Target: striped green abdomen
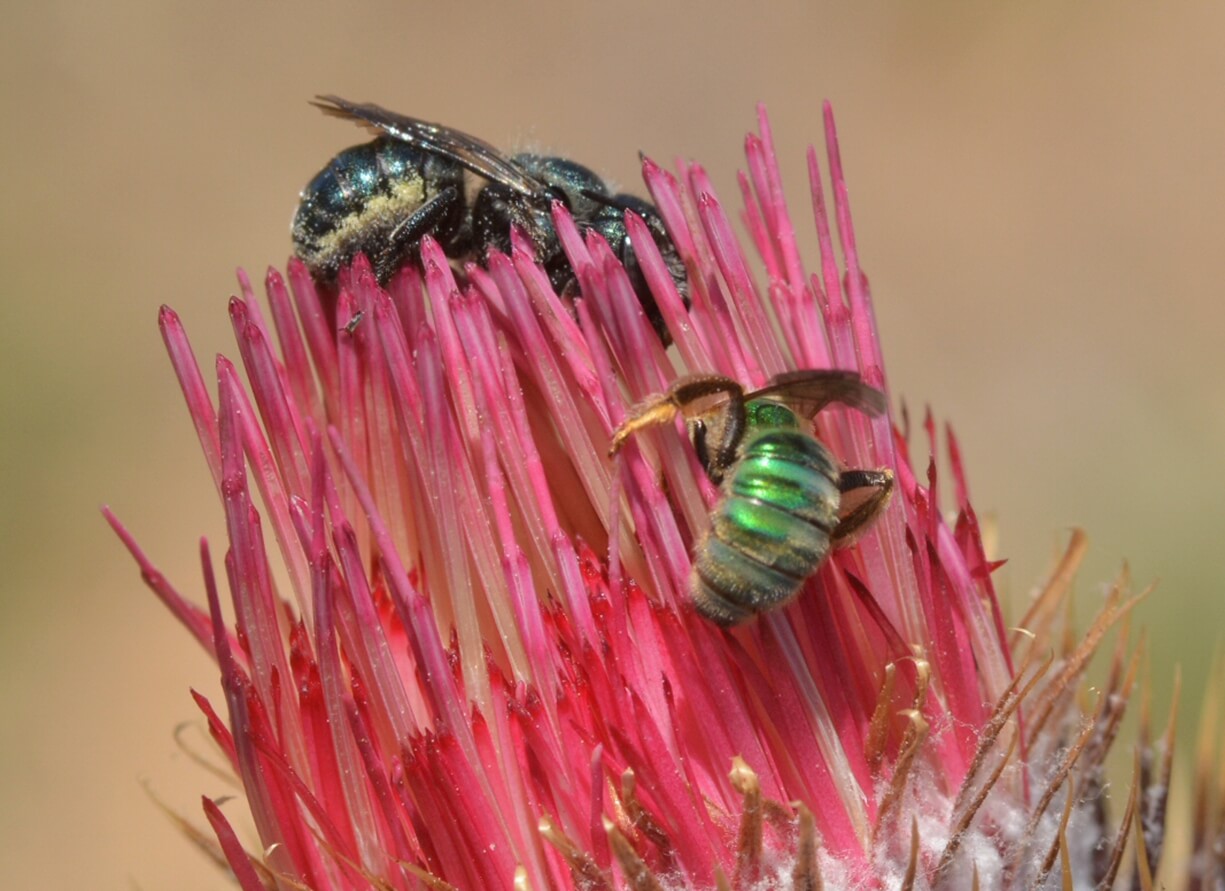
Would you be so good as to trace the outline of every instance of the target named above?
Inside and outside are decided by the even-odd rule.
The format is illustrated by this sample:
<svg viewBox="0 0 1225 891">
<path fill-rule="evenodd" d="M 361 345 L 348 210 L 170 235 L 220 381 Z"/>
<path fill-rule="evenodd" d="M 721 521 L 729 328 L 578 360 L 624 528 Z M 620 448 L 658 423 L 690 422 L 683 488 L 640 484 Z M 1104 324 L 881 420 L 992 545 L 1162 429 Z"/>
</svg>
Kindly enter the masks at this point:
<svg viewBox="0 0 1225 891">
<path fill-rule="evenodd" d="M 741 447 L 740 458 L 723 479 L 723 497 L 712 513 L 710 531 L 698 547 L 692 583 L 694 599 L 704 614 L 727 625 L 789 600 L 829 553 L 831 532 L 837 526 L 840 501 L 837 466 L 829 452 L 810 434 L 794 427 L 760 427 L 749 432 Z"/>
</svg>

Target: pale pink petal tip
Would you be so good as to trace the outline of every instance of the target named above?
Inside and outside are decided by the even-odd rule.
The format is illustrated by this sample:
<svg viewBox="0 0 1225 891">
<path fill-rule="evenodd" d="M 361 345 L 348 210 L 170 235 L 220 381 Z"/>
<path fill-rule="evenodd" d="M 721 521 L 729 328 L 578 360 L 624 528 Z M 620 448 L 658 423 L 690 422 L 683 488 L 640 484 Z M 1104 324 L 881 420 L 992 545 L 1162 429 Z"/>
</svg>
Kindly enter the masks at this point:
<svg viewBox="0 0 1225 891">
<path fill-rule="evenodd" d="M 688 598 L 691 567 L 718 495 L 678 424 L 643 434 L 610 460 L 610 435 L 632 406 L 686 373 L 722 373 L 754 389 L 785 370 L 843 367 L 884 388 L 880 341 L 853 231 L 832 113 L 825 107 L 827 190 L 817 152 L 809 150 L 810 201 L 793 217 L 764 108 L 738 181 L 743 211 L 729 215 L 700 164 L 668 172 L 645 159 L 644 180 L 689 278 L 681 288 L 642 219 L 627 213 L 627 233 L 675 348 L 664 349 L 614 248 L 555 205 L 551 214 L 582 298 L 557 293 L 519 231 L 510 251 L 459 271 L 433 239 L 423 240 L 420 269 L 406 267 L 382 290 L 362 257 L 325 293 L 298 260 L 265 276 L 266 315 L 244 273 L 230 309 L 240 366 L 218 359 L 216 405 L 176 315 L 163 308 L 161 331 L 224 509 L 229 547 L 217 569 L 204 550 L 206 612 L 178 595 L 110 513 L 106 515 L 154 591 L 220 664 L 227 714 L 197 701 L 240 777 L 250 814 L 238 828 L 208 799 L 204 812 L 241 887 L 378 888 L 834 888 L 1054 887 L 1060 857 L 1077 881 L 1113 881 L 1136 808 L 1116 796 L 1123 830 L 1105 824 L 1100 766 L 1133 676 L 1121 668 L 1110 689 L 1116 709 L 1082 712 L 1074 694 L 1092 651 L 1132 606 L 1123 578 L 1087 635 L 1052 664 L 1053 643 L 1064 641 L 1062 600 L 1084 544 L 1079 536 L 1017 635 L 1002 617 L 956 440 L 946 435 L 957 513 L 951 524 L 937 504 L 937 461 L 909 462 L 910 445 L 891 418 L 835 408 L 821 414 L 816 432 L 846 466 L 891 470 L 897 483 L 891 505 L 852 546 L 837 549 L 789 606 L 727 632 L 695 613 Z M 807 267 L 795 235 L 812 210 L 819 256 Z M 744 221 L 755 255 L 747 255 L 732 218 Z M 935 426 L 929 419 L 927 452 L 937 454 Z"/>
</svg>

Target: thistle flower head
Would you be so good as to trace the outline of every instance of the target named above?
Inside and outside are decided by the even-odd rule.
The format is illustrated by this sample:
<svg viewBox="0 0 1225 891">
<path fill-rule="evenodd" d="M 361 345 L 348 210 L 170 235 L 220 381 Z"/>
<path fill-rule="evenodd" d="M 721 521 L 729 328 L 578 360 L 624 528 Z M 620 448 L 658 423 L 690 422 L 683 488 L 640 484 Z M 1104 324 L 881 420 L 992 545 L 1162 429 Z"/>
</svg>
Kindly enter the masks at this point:
<svg viewBox="0 0 1225 891">
<path fill-rule="evenodd" d="M 1085 542 L 1080 534 L 1017 629 L 1002 616 L 954 435 L 944 434 L 953 504 L 939 503 L 937 459 L 914 460 L 906 414 L 871 416 L 835 405 L 816 418 L 816 433 L 842 466 L 891 471 L 897 492 L 883 514 L 849 546 L 836 548 L 788 605 L 726 630 L 691 609 L 689 575 L 720 496 L 679 424 L 638 434 L 611 460 L 610 437 L 632 406 L 688 373 L 722 374 L 752 389 L 791 369 L 846 369 L 889 392 L 867 281 L 860 268 L 831 114 L 825 113 L 829 200 L 815 150 L 807 153 L 820 267 L 810 276 L 799 254 L 764 112 L 739 180 L 755 261 L 749 260 L 703 168 L 689 163 L 672 174 L 646 160 L 644 179 L 689 276 L 688 306 L 644 222 L 627 213 L 628 237 L 676 348 L 665 352 L 614 252 L 556 206 L 553 218 L 583 296 L 573 304 L 556 294 L 524 241 L 457 277 L 438 245 L 426 238 L 419 259 L 382 289 L 364 260 L 342 274 L 332 307 L 299 261 L 266 277 L 267 316 L 245 277 L 230 309 L 242 369 L 219 357 L 215 405 L 176 314 L 164 308 L 160 325 L 226 515 L 228 542 L 221 562 L 202 544 L 205 610 L 170 585 L 111 516 L 152 588 L 219 664 L 225 702 L 195 697 L 217 746 L 242 783 L 248 811 L 203 800 L 215 848 L 243 888 L 534 889 L 1113 887 L 1130 843 L 1142 882 L 1160 857 L 1171 735 L 1145 745 L 1131 793 L 1110 795 L 1101 769 L 1138 674 L 1124 620 L 1135 601 L 1122 577 L 1082 637 L 1065 627 L 1063 602 Z M 1122 620 L 1108 680 L 1092 700 L 1078 688 L 1090 656 Z M 925 418 L 923 450 L 936 454 L 936 424 Z"/>
</svg>

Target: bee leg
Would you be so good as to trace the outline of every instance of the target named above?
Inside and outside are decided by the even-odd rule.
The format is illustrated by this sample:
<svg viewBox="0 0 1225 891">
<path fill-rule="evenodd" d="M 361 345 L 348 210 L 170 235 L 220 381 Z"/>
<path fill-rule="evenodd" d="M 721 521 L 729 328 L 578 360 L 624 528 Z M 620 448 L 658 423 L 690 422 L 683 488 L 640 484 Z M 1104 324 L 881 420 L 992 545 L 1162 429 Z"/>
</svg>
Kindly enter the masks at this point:
<svg viewBox="0 0 1225 891">
<path fill-rule="evenodd" d="M 550 281 L 555 291 L 565 304 L 571 307 L 572 317 L 577 315 L 573 307 L 574 302 L 582 297 L 580 286 L 577 278 L 567 265 L 565 269 L 549 272 Z"/>
<path fill-rule="evenodd" d="M 834 529 L 831 536 L 833 543 L 838 546 L 848 545 L 883 511 L 891 495 L 894 483 L 894 476 L 891 470 L 873 470 L 851 469 L 841 472 L 838 487 L 843 495 L 860 489 L 871 488 L 873 492 L 840 517 L 838 525 Z"/>
<path fill-rule="evenodd" d="M 734 379 L 718 375 L 692 375 L 678 379 L 664 393 L 651 396 L 631 408 L 626 417 L 613 433 L 609 454 L 613 456 L 621 449 L 628 438 L 643 429 L 667 423 L 694 401 L 719 394 L 727 394 L 728 400 L 723 408 L 727 416 L 723 434 L 718 443 L 707 443 L 707 448 L 720 458 L 726 454 L 730 460 L 742 435 L 746 421 L 742 386 Z"/>
<path fill-rule="evenodd" d="M 448 186 L 401 220 L 393 227 L 375 255 L 370 257 L 376 276 L 380 282 L 387 282 L 403 262 L 408 253 L 419 244 L 422 237 L 437 229 L 453 213 L 460 196 L 458 189 L 454 186 Z"/>
</svg>

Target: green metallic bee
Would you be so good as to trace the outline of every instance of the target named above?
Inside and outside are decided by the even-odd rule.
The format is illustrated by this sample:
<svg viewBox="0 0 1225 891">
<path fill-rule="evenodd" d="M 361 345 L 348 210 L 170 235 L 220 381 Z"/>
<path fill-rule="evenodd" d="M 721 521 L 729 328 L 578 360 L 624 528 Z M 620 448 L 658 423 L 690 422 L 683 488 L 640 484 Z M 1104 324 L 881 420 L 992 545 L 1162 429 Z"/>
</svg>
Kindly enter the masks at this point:
<svg viewBox="0 0 1225 891">
<path fill-rule="evenodd" d="M 893 489 L 892 471 L 841 469 L 830 452 L 813 434 L 810 419 L 830 403 L 840 403 L 875 416 L 886 409 L 885 394 L 864 384 L 857 373 L 833 370 L 806 370 L 776 375 L 765 388 L 746 394 L 738 381 L 718 375 L 695 375 L 679 379 L 665 392 L 637 404 L 614 433 L 610 453 L 615 454 L 633 433 L 670 421 L 680 412 L 686 417 L 693 446 L 709 478 L 721 487 L 722 495 L 711 515 L 711 526 L 698 542 L 690 583 L 691 596 L 698 613 L 720 625 L 731 626 L 789 602 L 835 546 L 847 544 L 883 511 Z M 867 497 L 844 499 L 844 494 L 870 488 Z"/>
</svg>

